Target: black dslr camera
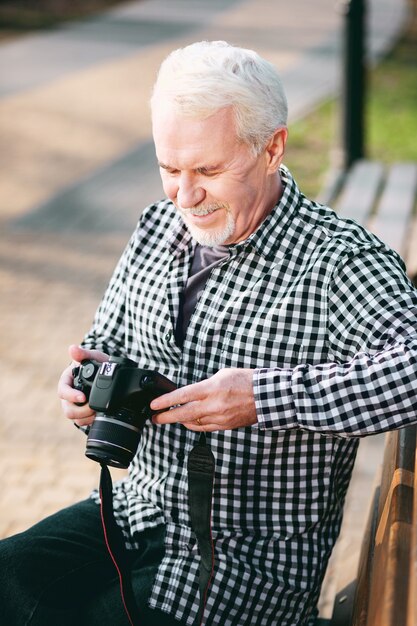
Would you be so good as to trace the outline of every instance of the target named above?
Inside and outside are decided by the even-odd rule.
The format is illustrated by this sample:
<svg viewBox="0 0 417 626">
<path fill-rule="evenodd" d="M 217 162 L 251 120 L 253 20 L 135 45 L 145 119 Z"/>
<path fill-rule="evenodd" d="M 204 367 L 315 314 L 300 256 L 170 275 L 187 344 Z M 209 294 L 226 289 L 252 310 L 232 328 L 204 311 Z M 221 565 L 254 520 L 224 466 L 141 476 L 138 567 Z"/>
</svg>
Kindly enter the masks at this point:
<svg viewBox="0 0 417 626">
<path fill-rule="evenodd" d="M 136 452 L 144 423 L 151 416 L 150 403 L 152 399 L 176 389 L 175 384 L 155 371 L 139 369 L 136 363 L 126 358 L 110 357 L 109 361 L 102 363 L 92 360 L 84 360 L 80 366 L 73 369 L 74 387 L 84 393 L 91 408 L 97 412 L 95 419 L 88 432 L 86 456 L 100 463 L 120 468 L 127 468 Z"/>
</svg>

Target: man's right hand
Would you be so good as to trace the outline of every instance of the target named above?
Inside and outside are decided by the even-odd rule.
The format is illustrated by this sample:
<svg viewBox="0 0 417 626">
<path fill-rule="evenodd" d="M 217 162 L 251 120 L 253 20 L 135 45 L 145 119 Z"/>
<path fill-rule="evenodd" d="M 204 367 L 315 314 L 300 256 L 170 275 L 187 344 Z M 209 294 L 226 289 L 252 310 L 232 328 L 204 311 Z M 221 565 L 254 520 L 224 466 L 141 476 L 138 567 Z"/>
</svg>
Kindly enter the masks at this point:
<svg viewBox="0 0 417 626">
<path fill-rule="evenodd" d="M 62 409 L 65 416 L 79 426 L 85 426 L 89 425 L 94 421 L 95 413 L 89 406 L 85 395 L 80 391 L 73 388 L 74 377 L 72 372 L 73 368 L 80 364 L 84 359 L 92 359 L 102 363 L 110 358 L 106 354 L 97 350 L 87 350 L 79 346 L 73 345 L 69 347 L 69 352 L 72 362 L 64 371 L 61 376 L 58 385 L 58 395 L 61 400 Z M 82 406 L 77 406 L 77 403 L 82 403 Z"/>
</svg>

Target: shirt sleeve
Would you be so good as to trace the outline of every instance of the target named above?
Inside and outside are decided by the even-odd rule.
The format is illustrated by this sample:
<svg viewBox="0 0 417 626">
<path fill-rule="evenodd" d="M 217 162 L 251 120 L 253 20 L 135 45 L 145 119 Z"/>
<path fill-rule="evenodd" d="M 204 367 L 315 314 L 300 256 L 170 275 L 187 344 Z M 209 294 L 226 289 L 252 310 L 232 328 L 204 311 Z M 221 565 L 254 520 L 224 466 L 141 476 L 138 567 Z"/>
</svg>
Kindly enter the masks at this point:
<svg viewBox="0 0 417 626">
<path fill-rule="evenodd" d="M 95 315 L 91 329 L 84 337 L 82 344 L 86 349 L 95 349 L 100 350 L 109 355 L 120 356 L 125 356 L 125 322 L 126 300 L 126 281 L 136 249 L 136 230 L 127 245 L 119 261 L 116 266 L 110 281 Z"/>
<path fill-rule="evenodd" d="M 404 426 L 417 421 L 417 293 L 406 277 L 395 256 L 380 251 L 371 250 L 344 257 L 333 274 L 328 294 L 328 325 L 329 361 L 317 364 L 302 363 L 293 368 L 257 369 L 254 374 L 254 387 L 259 429 L 289 429 L 298 428 L 341 437 L 359 437 L 379 433 Z"/>
</svg>

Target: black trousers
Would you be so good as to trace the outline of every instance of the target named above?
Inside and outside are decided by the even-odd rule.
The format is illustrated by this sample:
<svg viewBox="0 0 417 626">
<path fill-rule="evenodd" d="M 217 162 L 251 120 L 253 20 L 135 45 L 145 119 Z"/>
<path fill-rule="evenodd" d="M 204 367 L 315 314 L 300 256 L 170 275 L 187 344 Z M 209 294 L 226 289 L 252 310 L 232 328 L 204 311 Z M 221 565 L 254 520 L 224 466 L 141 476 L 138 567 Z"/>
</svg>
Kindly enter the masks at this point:
<svg viewBox="0 0 417 626">
<path fill-rule="evenodd" d="M 104 542 L 98 505 L 91 500 L 85 500 L 47 518 L 24 532 L 0 541 L 0 624 L 14 626 L 130 626 L 124 611 L 119 591 L 119 579 Z M 164 554 L 164 527 L 160 526 L 140 533 L 140 550 L 129 551 L 133 588 L 140 611 L 140 626 L 180 626 L 181 622 L 161 611 L 148 609 L 147 602 L 158 566 Z"/>
</svg>

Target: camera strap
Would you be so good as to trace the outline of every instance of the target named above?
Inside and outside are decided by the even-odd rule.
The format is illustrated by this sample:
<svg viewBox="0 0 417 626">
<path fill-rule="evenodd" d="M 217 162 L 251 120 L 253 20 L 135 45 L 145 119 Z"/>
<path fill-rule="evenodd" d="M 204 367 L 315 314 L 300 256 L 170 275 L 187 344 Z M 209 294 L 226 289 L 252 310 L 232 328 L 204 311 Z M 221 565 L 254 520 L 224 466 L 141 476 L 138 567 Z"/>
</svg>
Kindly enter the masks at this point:
<svg viewBox="0 0 417 626">
<path fill-rule="evenodd" d="M 188 458 L 189 511 L 192 529 L 196 536 L 200 557 L 199 584 L 200 600 L 197 621 L 199 626 L 202 622 L 208 591 L 213 574 L 214 566 L 214 547 L 211 530 L 211 515 L 215 465 L 214 456 L 206 440 L 206 434 L 202 432 L 197 444 L 191 451 Z M 114 517 L 113 504 L 113 487 L 110 471 L 105 463 L 100 463 L 101 467 L 100 482 L 100 510 L 104 537 L 107 548 L 118 574 L 122 603 L 131 626 L 140 626 L 140 616 L 133 592 L 130 569 L 123 534 Z"/>
<path fill-rule="evenodd" d="M 215 462 L 214 456 L 206 440 L 206 435 L 202 431 L 197 445 L 191 451 L 188 458 L 189 511 L 191 522 L 191 526 L 195 534 L 200 554 L 199 588 L 200 594 L 200 600 L 197 624 L 201 624 L 203 617 L 208 591 L 214 571 L 214 546 L 212 537 L 211 526 L 212 495 L 214 482 Z"/>
<path fill-rule="evenodd" d="M 140 622 L 139 612 L 133 592 L 130 567 L 128 561 L 128 556 L 122 531 L 116 522 L 114 517 L 113 504 L 113 488 L 111 475 L 107 466 L 105 463 L 100 463 L 101 468 L 99 492 L 100 490 L 100 510 L 105 542 L 119 578 L 120 592 L 123 605 L 128 619 L 131 626 L 139 626 Z"/>
</svg>

